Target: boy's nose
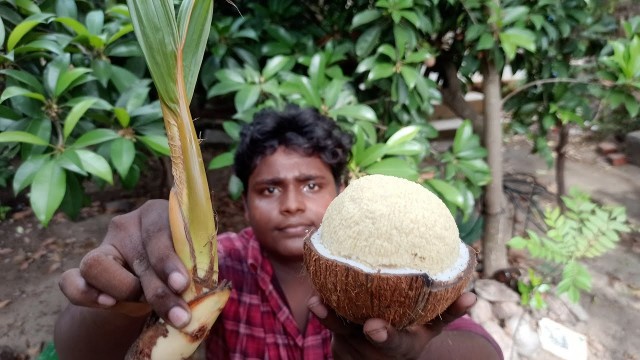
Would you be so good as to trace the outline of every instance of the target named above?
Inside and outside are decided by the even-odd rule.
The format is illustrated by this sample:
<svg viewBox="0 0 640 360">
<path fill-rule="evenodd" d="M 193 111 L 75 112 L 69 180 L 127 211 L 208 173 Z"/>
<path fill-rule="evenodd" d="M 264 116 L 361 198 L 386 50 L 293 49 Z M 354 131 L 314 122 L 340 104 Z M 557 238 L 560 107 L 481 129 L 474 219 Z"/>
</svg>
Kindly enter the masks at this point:
<svg viewBox="0 0 640 360">
<path fill-rule="evenodd" d="M 304 211 L 305 207 L 304 199 L 303 199 L 302 195 L 294 191 L 287 191 L 282 198 L 281 208 L 281 212 L 286 213 L 295 213 L 299 212 Z"/>
</svg>

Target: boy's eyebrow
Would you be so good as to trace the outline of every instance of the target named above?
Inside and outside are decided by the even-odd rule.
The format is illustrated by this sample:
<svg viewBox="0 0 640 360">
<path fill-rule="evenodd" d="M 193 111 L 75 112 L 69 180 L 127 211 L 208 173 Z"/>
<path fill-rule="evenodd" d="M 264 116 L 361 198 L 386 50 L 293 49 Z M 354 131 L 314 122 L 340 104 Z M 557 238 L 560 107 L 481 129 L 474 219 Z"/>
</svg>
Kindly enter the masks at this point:
<svg viewBox="0 0 640 360">
<path fill-rule="evenodd" d="M 255 182 L 256 185 L 276 185 L 284 183 L 286 179 L 282 177 L 273 177 L 269 178 L 260 179 Z M 294 177 L 294 180 L 298 182 L 302 182 L 314 180 L 324 180 L 325 176 L 317 174 L 302 174 Z"/>
</svg>

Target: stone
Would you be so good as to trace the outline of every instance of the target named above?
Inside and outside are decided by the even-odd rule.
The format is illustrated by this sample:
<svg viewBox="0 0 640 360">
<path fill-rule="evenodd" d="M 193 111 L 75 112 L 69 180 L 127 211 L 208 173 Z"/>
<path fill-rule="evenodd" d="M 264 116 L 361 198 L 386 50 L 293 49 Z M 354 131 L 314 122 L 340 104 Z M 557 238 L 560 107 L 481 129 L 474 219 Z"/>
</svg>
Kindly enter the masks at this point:
<svg viewBox="0 0 640 360">
<path fill-rule="evenodd" d="M 495 280 L 487 279 L 478 279 L 475 284 L 475 291 L 478 296 L 488 301 L 493 302 L 519 302 L 520 298 L 519 294 L 504 284 L 499 282 Z"/>
<path fill-rule="evenodd" d="M 618 147 L 615 143 L 606 141 L 602 142 L 600 142 L 597 147 L 599 153 L 605 155 L 613 153 L 618 151 Z"/>
<path fill-rule="evenodd" d="M 523 314 L 510 317 L 503 323 L 505 324 L 504 329 L 507 335 L 511 336 L 512 340 L 517 352 L 523 356 L 527 356 L 535 351 L 540 347 L 540 343 L 537 331 L 534 327 L 532 319 L 530 315 L 524 312 Z"/>
<path fill-rule="evenodd" d="M 631 132 L 626 135 L 625 140 L 626 155 L 630 163 L 635 165 L 640 166 L 640 130 Z"/>
<path fill-rule="evenodd" d="M 469 309 L 469 314 L 472 319 L 477 323 L 482 323 L 491 321 L 495 321 L 495 318 L 493 314 L 492 307 L 491 303 L 484 299 L 480 297 L 478 297 L 476 302 L 474 306 Z"/>
<path fill-rule="evenodd" d="M 589 315 L 582 305 L 579 303 L 575 303 L 570 300 L 569 299 L 566 294 L 560 295 L 560 299 L 575 317 L 580 321 L 585 322 L 589 320 Z"/>
<path fill-rule="evenodd" d="M 627 159 L 625 154 L 623 153 L 612 153 L 607 155 L 607 161 L 613 166 L 621 166 L 627 164 Z"/>
<path fill-rule="evenodd" d="M 522 307 L 517 304 L 513 302 L 497 302 L 492 305 L 493 313 L 497 319 L 501 320 L 505 320 L 512 317 L 516 316 L 520 316 L 524 311 Z"/>
<path fill-rule="evenodd" d="M 513 348 L 513 341 L 509 335 L 505 331 L 498 323 L 491 321 L 488 322 L 482 323 L 481 324 L 483 327 L 492 337 L 500 347 L 504 356 L 504 359 L 513 359 L 516 353 Z"/>
</svg>

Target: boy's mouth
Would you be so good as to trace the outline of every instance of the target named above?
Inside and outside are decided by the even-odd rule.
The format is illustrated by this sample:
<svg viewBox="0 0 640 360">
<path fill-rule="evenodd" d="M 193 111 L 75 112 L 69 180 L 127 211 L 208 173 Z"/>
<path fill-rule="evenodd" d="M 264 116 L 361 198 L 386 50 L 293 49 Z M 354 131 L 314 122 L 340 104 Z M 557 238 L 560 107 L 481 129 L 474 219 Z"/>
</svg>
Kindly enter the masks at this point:
<svg viewBox="0 0 640 360">
<path fill-rule="evenodd" d="M 304 237 L 305 236 L 310 232 L 313 227 L 312 225 L 304 224 L 293 224 L 289 225 L 286 225 L 278 228 L 278 232 L 279 231 L 287 235 L 294 236 L 300 236 Z"/>
</svg>

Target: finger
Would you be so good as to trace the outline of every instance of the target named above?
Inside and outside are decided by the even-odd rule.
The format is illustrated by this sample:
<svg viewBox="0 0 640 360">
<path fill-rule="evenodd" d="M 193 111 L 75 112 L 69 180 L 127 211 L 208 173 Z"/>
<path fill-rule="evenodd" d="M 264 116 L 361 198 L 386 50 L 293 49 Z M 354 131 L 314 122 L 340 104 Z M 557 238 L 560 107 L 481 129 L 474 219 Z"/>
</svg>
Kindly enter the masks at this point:
<svg viewBox="0 0 640 360">
<path fill-rule="evenodd" d="M 136 266 L 136 271 L 140 278 L 146 300 L 160 317 L 174 326 L 174 327 L 181 328 L 185 326 L 189 323 L 191 316 L 188 305 L 183 299 L 178 296 L 163 282 L 159 279 L 151 269 L 149 264 L 143 265 L 139 261 Z"/>
<path fill-rule="evenodd" d="M 384 353 L 393 354 L 402 358 L 411 358 L 420 353 L 430 338 L 425 328 L 421 326 L 413 326 L 403 330 L 397 330 L 385 321 L 381 319 L 368 319 L 363 326 L 363 331 L 368 340 L 377 347 Z"/>
<path fill-rule="evenodd" d="M 87 283 L 85 279 L 82 277 L 78 268 L 75 268 L 65 271 L 62 275 L 59 282 L 59 286 L 62 292 L 72 304 L 80 306 L 91 307 L 110 307 L 117 303 L 115 299 L 107 294 L 102 293 Z"/>
<path fill-rule="evenodd" d="M 361 330 L 361 326 L 350 322 L 336 314 L 333 310 L 324 304 L 319 296 L 312 296 L 308 301 L 307 305 L 310 310 L 317 317 L 324 326 L 335 334 L 340 335 L 348 335 Z"/>
<path fill-rule="evenodd" d="M 117 300 L 138 300 L 142 294 L 139 280 L 129 271 L 125 268 L 120 254 L 113 246 L 106 244 L 99 247 L 88 253 L 81 261 L 79 271 L 82 278 L 94 288 L 103 293 L 107 294 Z"/>
<path fill-rule="evenodd" d="M 428 324 L 426 325 L 433 331 L 441 331 L 444 327 L 467 313 L 468 310 L 474 305 L 477 300 L 477 296 L 471 292 L 467 292 L 458 297 L 446 310 Z"/>
<path fill-rule="evenodd" d="M 143 245 L 151 266 L 158 277 L 176 293 L 181 293 L 188 287 L 190 279 L 189 274 L 175 252 L 171 238 L 171 232 L 169 224 L 167 201 L 154 201 L 147 203 L 140 208 L 140 226 Z"/>
</svg>

